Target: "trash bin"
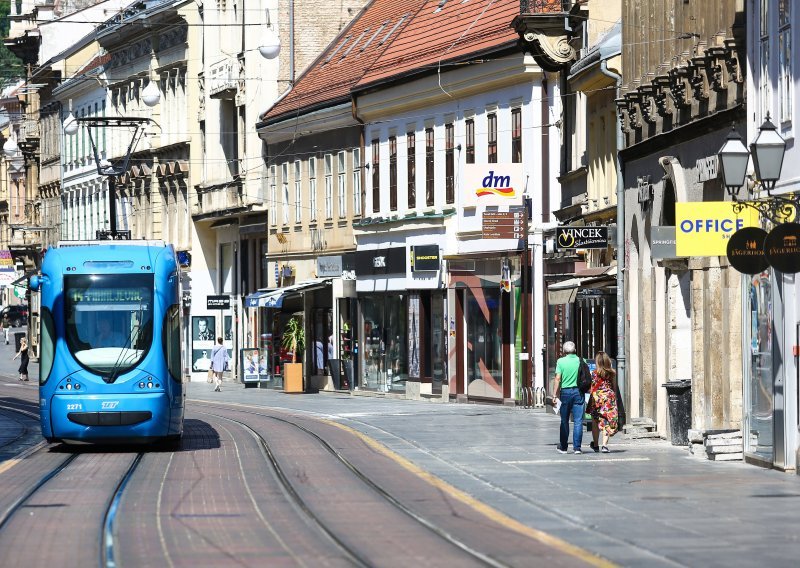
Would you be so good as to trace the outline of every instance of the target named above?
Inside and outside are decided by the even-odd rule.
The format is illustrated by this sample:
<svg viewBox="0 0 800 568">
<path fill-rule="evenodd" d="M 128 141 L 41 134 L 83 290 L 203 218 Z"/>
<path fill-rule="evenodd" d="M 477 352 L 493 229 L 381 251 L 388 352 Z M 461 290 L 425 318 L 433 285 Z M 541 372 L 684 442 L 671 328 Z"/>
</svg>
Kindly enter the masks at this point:
<svg viewBox="0 0 800 568">
<path fill-rule="evenodd" d="M 691 427 L 692 398 L 691 397 L 691 380 L 679 380 L 677 381 L 671 381 L 662 385 L 667 389 L 668 403 L 668 410 L 670 422 L 670 432 L 672 445 L 685 446 L 689 444 L 688 435 L 688 431 Z"/>
</svg>

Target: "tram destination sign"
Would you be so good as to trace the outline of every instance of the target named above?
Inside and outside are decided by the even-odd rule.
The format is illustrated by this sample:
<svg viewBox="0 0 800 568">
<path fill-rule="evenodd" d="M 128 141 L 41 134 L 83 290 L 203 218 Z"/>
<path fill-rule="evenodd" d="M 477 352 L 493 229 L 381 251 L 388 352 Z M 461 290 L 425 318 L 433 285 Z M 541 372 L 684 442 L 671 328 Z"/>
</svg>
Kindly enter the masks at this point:
<svg viewBox="0 0 800 568">
<path fill-rule="evenodd" d="M 522 207 L 516 208 L 516 207 L 507 212 L 489 211 L 483 211 L 482 222 L 482 237 L 486 239 L 520 239 L 524 237 L 524 232 L 526 220 L 525 209 Z"/>
</svg>

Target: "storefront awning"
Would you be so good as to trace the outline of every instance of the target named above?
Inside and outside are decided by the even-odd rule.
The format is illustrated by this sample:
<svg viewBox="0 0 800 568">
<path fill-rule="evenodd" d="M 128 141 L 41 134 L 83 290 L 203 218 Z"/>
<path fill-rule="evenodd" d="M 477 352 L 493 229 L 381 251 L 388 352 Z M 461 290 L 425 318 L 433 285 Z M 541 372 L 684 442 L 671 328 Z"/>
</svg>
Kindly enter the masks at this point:
<svg viewBox="0 0 800 568">
<path fill-rule="evenodd" d="M 300 294 L 327 286 L 331 284 L 331 278 L 325 279 L 315 279 L 309 280 L 293 285 L 270 291 L 257 292 L 246 297 L 245 302 L 246 307 L 282 308 L 284 298 Z"/>
<path fill-rule="evenodd" d="M 596 269 L 588 269 L 580 273 L 592 275 L 572 278 L 554 283 L 548 286 L 548 304 L 553 305 L 558 305 L 575 302 L 579 289 L 584 288 L 600 288 L 605 287 L 615 282 L 617 270 L 615 265 L 611 267 L 600 267 Z"/>
</svg>

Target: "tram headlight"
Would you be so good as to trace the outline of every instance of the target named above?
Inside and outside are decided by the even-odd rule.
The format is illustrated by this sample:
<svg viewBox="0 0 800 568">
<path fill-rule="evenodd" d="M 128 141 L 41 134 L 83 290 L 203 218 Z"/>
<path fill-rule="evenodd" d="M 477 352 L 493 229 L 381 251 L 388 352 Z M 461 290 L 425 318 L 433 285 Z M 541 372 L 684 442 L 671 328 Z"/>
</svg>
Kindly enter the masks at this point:
<svg viewBox="0 0 800 568">
<path fill-rule="evenodd" d="M 148 388 L 153 388 L 153 384 L 152 382 L 148 382 L 147 385 Z"/>
<path fill-rule="evenodd" d="M 138 387 L 139 385 L 139 388 L 143 389 L 145 387 L 145 383 L 143 382 L 139 382 Z"/>
<path fill-rule="evenodd" d="M 79 383 L 75 383 L 74 387 L 76 391 L 77 390 L 80 390 L 81 386 Z"/>
<path fill-rule="evenodd" d="M 67 383 L 66 385 L 66 389 L 68 390 L 72 390 L 72 385 L 71 383 Z"/>
</svg>

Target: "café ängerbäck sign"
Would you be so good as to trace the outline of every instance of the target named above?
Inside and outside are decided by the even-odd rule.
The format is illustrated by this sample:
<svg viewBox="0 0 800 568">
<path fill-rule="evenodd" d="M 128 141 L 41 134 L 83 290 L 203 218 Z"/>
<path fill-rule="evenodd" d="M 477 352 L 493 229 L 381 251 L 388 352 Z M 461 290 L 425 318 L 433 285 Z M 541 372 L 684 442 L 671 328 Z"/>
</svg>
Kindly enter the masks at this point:
<svg viewBox="0 0 800 568">
<path fill-rule="evenodd" d="M 746 227 L 737 231 L 730 237 L 727 247 L 727 256 L 730 263 L 735 269 L 744 274 L 757 274 L 768 268 L 769 264 L 764 253 L 764 244 L 768 233 L 759 227 Z"/>
<path fill-rule="evenodd" d="M 608 227 L 586 226 L 565 226 L 561 227 L 557 227 L 556 238 L 557 247 L 561 250 L 590 249 L 603 248 L 608 247 Z"/>
</svg>

